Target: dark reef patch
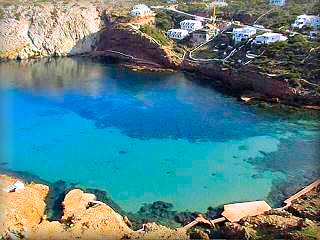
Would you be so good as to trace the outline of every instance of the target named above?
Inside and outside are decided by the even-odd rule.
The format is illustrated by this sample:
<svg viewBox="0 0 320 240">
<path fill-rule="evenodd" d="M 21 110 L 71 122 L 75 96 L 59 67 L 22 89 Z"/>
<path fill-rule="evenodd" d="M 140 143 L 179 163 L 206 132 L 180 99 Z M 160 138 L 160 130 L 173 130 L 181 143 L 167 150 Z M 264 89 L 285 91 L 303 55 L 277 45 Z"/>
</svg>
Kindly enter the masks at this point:
<svg viewBox="0 0 320 240">
<path fill-rule="evenodd" d="M 120 154 L 124 154 L 129 153 L 127 151 L 123 150 L 119 150 L 118 153 Z"/>
<path fill-rule="evenodd" d="M 243 151 L 248 150 L 248 146 L 246 145 L 242 145 L 237 148 L 241 151 Z"/>
<path fill-rule="evenodd" d="M 71 189 L 65 181 L 61 180 L 58 181 L 53 183 L 49 185 L 50 189 L 48 195 L 46 199 L 47 206 L 46 207 L 46 214 L 48 219 L 51 220 L 55 221 L 59 221 L 63 215 L 63 208 L 62 203 L 68 191 Z"/>
<path fill-rule="evenodd" d="M 253 165 L 262 174 L 267 171 L 282 173 L 286 176 L 278 180 L 274 180 L 272 184 L 272 189 L 267 198 L 273 206 L 278 206 L 289 196 L 293 194 L 300 189 L 320 176 L 320 138 L 316 144 L 308 139 L 307 135 L 304 139 L 296 139 L 294 140 L 290 138 L 286 139 L 281 139 L 278 150 L 270 153 L 261 152 L 262 156 L 257 158 L 250 158 L 245 161 Z M 261 174 L 257 174 L 252 176 L 254 179 L 258 178 Z M 285 161 L 281 160 L 283 159 L 288 159 Z"/>
</svg>

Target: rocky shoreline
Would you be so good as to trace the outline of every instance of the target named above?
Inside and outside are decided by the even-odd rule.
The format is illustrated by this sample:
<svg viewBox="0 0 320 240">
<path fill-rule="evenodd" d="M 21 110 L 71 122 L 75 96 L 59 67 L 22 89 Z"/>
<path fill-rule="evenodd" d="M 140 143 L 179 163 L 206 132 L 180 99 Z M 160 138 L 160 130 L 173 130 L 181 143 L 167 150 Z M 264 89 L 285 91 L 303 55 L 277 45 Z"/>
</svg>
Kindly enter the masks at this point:
<svg viewBox="0 0 320 240">
<path fill-rule="evenodd" d="M 201 224 L 187 231 L 177 225 L 174 229 L 160 225 L 149 220 L 147 214 L 144 221 L 134 227 L 132 222 L 137 220 L 131 215 L 127 215 L 101 191 L 90 189 L 86 191 L 76 188 L 70 188 L 64 192 L 63 196 L 56 200 L 56 205 L 61 207 L 62 215 L 54 219 L 48 218 L 46 210 L 50 201 L 48 185 L 32 182 L 25 184 L 25 189 L 8 193 L 1 191 L 0 195 L 1 203 L 1 216 L 0 235 L 5 239 L 94 239 L 124 239 L 213 239 L 217 238 L 238 239 L 276 239 L 280 238 L 291 239 L 319 239 L 320 229 L 320 209 L 319 186 L 298 199 L 286 210 L 272 210 L 260 216 L 243 218 L 239 223 L 226 222 L 213 227 Z M 0 175 L 0 185 L 1 189 L 13 183 L 18 179 L 23 180 L 13 175 Z M 198 214 L 184 213 L 179 213 L 181 225 L 186 225 L 196 218 Z M 154 211 L 160 211 L 171 207 L 165 203 L 157 202 L 139 211 L 149 211 L 152 207 Z M 213 209 L 204 216 L 208 219 L 216 218 L 218 213 Z"/>
</svg>

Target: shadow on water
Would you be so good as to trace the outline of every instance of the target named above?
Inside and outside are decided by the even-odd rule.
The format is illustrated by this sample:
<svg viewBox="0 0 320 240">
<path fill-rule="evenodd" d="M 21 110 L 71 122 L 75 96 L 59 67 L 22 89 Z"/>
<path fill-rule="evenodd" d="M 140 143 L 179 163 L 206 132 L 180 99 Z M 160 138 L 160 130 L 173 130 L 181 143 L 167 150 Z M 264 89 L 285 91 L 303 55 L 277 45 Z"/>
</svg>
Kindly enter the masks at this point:
<svg viewBox="0 0 320 240">
<path fill-rule="evenodd" d="M 256 136 L 258 131 L 271 134 L 276 131 L 288 131 L 288 113 L 280 114 L 284 109 L 271 113 L 267 107 L 249 107 L 232 98 L 223 95 L 201 80 L 192 81 L 182 73 L 142 73 L 132 72 L 112 65 L 113 61 L 108 58 L 91 59 L 85 58 L 49 58 L 17 63 L 12 62 L 0 64 L 0 78 L 8 81 L 1 83 L 10 86 L 18 86 L 22 95 L 30 101 L 34 101 L 38 104 L 46 104 L 66 109 L 94 122 L 97 128 L 117 128 L 124 134 L 128 136 L 141 139 L 160 138 L 185 139 L 193 142 L 198 140 L 213 141 L 225 141 L 231 139 L 239 139 Z M 293 111 L 292 115 L 295 121 L 298 117 L 302 119 L 306 116 L 299 116 Z"/>
</svg>

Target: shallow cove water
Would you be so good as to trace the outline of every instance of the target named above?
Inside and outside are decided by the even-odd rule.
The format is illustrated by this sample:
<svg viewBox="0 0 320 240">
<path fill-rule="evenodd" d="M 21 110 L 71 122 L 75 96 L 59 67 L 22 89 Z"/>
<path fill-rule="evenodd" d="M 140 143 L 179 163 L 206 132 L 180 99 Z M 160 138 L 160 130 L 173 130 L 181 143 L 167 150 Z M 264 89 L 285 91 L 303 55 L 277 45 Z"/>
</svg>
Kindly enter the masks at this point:
<svg viewBox="0 0 320 240">
<path fill-rule="evenodd" d="M 160 200 L 172 203 L 176 210 L 204 211 L 209 206 L 215 207 L 228 202 L 269 199 L 277 185 L 287 182 L 296 176 L 304 183 L 318 176 L 319 122 L 318 118 L 310 113 L 297 114 L 288 110 L 276 111 L 272 108 L 249 106 L 189 79 L 182 73 L 136 73 L 96 60 L 66 58 L 36 60 L 24 63 L 9 62 L 0 64 L 1 124 L 1 169 L 28 172 L 50 182 L 63 180 L 70 184 L 86 187 L 96 188 L 108 191 L 114 201 L 127 211 L 137 211 L 143 204 Z"/>
</svg>

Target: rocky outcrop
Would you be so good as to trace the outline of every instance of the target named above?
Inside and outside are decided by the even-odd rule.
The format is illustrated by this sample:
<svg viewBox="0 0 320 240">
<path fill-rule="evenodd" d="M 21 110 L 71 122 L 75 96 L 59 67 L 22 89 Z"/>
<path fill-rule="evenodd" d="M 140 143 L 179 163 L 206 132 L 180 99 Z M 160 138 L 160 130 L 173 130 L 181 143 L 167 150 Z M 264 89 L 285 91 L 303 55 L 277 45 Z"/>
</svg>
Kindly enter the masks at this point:
<svg viewBox="0 0 320 240">
<path fill-rule="evenodd" d="M 182 69 L 188 72 L 198 72 L 204 79 L 208 79 L 209 82 L 216 86 L 229 91 L 238 96 L 247 95 L 255 99 L 259 99 L 274 102 L 281 102 L 286 104 L 298 106 L 305 105 L 320 105 L 320 98 L 318 94 L 314 95 L 312 94 L 299 92 L 295 89 L 289 86 L 289 83 L 276 77 L 261 73 L 256 70 L 249 67 L 238 68 L 226 67 L 221 64 L 207 63 L 198 64 L 185 60 L 182 65 Z"/>
<path fill-rule="evenodd" d="M 222 229 L 223 233 L 222 233 L 226 238 L 235 239 L 264 239 L 267 235 L 269 239 L 295 239 L 298 235 L 302 233 L 307 229 L 313 228 L 319 231 L 319 227 L 315 222 L 295 216 L 285 211 L 277 211 L 273 210 L 266 214 L 259 216 L 255 217 L 251 217 L 243 219 L 238 223 L 226 223 Z M 315 237 L 317 236 L 318 232 L 315 232 Z M 306 236 L 300 239 L 307 239 Z"/>
<path fill-rule="evenodd" d="M 301 217 L 302 218 L 307 218 L 314 221 L 320 222 L 320 197 L 319 199 L 320 193 L 320 186 L 309 193 L 294 201 L 288 210 L 290 212 L 297 216 Z"/>
<path fill-rule="evenodd" d="M 135 63 L 139 63 L 143 65 L 158 65 L 161 67 L 174 68 L 176 69 L 180 67 L 181 61 L 169 47 L 158 44 L 155 39 L 145 34 L 129 25 L 123 26 L 119 25 L 104 29 L 101 33 L 101 41 L 98 43 L 97 48 L 98 51 L 103 51 L 110 50 L 109 52 L 105 52 L 106 55 L 113 55 L 111 51 L 116 52 L 122 53 L 126 54 L 129 58 L 133 58 Z M 118 57 L 122 57 L 124 55 L 118 54 L 114 55 Z"/>
<path fill-rule="evenodd" d="M 95 3 L 83 1 L 73 1 L 55 2 L 47 1 L 32 4 L 28 2 L 23 4 L 10 5 L 2 8 L 3 15 L 0 21 L 0 59 L 24 59 L 36 57 L 77 55 L 77 54 L 91 52 L 99 38 L 99 32 L 104 26 L 102 6 L 96 2 Z"/>
<path fill-rule="evenodd" d="M 15 183 L 17 180 L 16 178 L 10 177 L 4 175 L 0 175 L 0 236 L 6 235 L 8 231 L 13 233 L 22 234 L 29 229 L 37 226 L 41 222 L 46 208 L 45 199 L 48 193 L 49 189 L 47 186 L 39 184 L 32 183 L 25 186 L 25 188 L 18 191 L 8 193 L 1 190 L 10 185 Z"/>
<path fill-rule="evenodd" d="M 291 206 L 286 210 L 272 210 L 263 215 L 252 217 L 243 218 L 239 223 L 226 223 L 222 228 L 222 236 L 233 239 L 264 239 L 267 235 L 269 239 L 320 239 L 319 198 L 320 187 L 317 187 L 296 200 L 293 201 Z"/>
<path fill-rule="evenodd" d="M 255 92 L 267 95 L 270 97 L 280 97 L 286 95 L 292 95 L 292 92 L 284 82 L 277 81 L 270 77 L 260 75 L 253 71 L 248 70 L 244 71 L 238 71 L 231 68 L 225 68 L 221 65 L 212 63 L 199 65 L 191 62 L 185 61 L 183 67 L 186 71 L 197 71 L 201 73 L 204 77 L 211 78 L 215 79 L 215 84 L 219 86 L 219 85 L 231 90 L 244 93 L 246 92 L 255 91 Z"/>
<path fill-rule="evenodd" d="M 134 231 L 128 227 L 128 219 L 120 215 L 105 203 L 96 201 L 96 195 L 85 193 L 78 189 L 72 190 L 66 194 L 63 203 L 63 217 L 58 221 L 48 221 L 44 214 L 46 205 L 45 200 L 49 190 L 48 186 L 32 183 L 26 185 L 25 189 L 8 193 L 1 191 L 0 196 L 1 203 L 0 208 L 0 235 L 7 239 L 23 238 L 39 240 L 46 239 L 124 239 L 188 239 L 186 232 L 181 229 L 172 229 L 153 223 L 144 224 L 142 230 Z M 15 182 L 16 178 L 0 175 L 0 187 L 3 188 Z"/>
</svg>

